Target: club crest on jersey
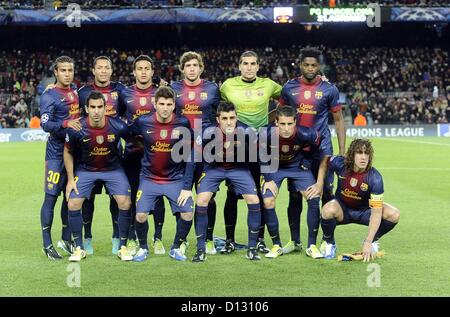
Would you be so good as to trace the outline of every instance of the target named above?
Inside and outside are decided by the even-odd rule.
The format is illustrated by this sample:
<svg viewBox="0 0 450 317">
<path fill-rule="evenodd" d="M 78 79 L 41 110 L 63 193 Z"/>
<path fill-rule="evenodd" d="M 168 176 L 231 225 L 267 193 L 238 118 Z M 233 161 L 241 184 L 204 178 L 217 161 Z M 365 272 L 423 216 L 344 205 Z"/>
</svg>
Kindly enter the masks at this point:
<svg viewBox="0 0 450 317">
<path fill-rule="evenodd" d="M 172 139 L 176 139 L 179 138 L 180 134 L 180 131 L 178 130 L 173 130 L 172 133 L 171 139 L 172 137 Z"/>
<path fill-rule="evenodd" d="M 367 191 L 368 189 L 368 184 L 364 183 L 363 182 L 360 186 L 360 189 L 363 191 Z"/>
<path fill-rule="evenodd" d="M 350 180 L 350 184 L 353 188 L 354 187 L 357 185 L 358 181 L 357 179 L 353 178 L 351 178 Z"/>
<path fill-rule="evenodd" d="M 108 135 L 107 136 L 107 141 L 111 143 L 115 141 L 115 136 L 114 134 L 110 134 Z"/>
<path fill-rule="evenodd" d="M 70 92 L 66 95 L 69 97 L 70 101 L 72 101 L 73 102 L 75 98 L 72 92 Z"/>
<path fill-rule="evenodd" d="M 164 139 L 167 137 L 168 133 L 168 131 L 164 129 L 163 128 L 160 132 L 160 137 Z"/>
<path fill-rule="evenodd" d="M 200 95 L 200 99 L 204 101 L 205 100 L 207 100 L 208 96 L 207 92 L 201 92 Z"/>
<path fill-rule="evenodd" d="M 289 151 L 289 145 L 284 145 L 281 147 L 281 151 L 284 153 L 290 152 Z"/>
<path fill-rule="evenodd" d="M 192 101 L 193 100 L 195 99 L 196 95 L 195 91 L 189 91 L 188 94 L 188 99 Z"/>
<path fill-rule="evenodd" d="M 118 92 L 112 92 L 111 94 L 111 98 L 114 100 L 118 99 Z"/>
<path fill-rule="evenodd" d="M 139 103 L 141 106 L 145 106 L 147 103 L 147 98 L 145 97 L 140 97 L 139 99 Z"/>
<path fill-rule="evenodd" d="M 97 137 L 96 135 L 96 140 L 97 144 L 102 144 L 104 142 L 104 138 L 103 135 L 98 135 Z"/>
<path fill-rule="evenodd" d="M 319 99 L 318 100 L 322 98 L 323 96 L 323 92 L 321 91 L 316 91 L 315 94 L 315 99 Z"/>
<path fill-rule="evenodd" d="M 307 90 L 305 91 L 304 92 L 304 98 L 306 99 L 310 99 L 311 97 L 311 91 Z"/>
<path fill-rule="evenodd" d="M 264 91 L 261 89 L 259 90 L 257 90 L 257 96 L 261 97 L 262 96 L 264 95 Z"/>
</svg>

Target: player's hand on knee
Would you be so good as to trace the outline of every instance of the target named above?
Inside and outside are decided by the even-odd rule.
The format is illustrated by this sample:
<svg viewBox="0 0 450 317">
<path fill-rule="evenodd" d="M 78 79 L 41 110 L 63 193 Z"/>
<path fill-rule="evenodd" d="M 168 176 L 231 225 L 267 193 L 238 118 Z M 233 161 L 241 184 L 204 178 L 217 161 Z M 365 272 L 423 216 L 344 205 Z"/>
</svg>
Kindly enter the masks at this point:
<svg viewBox="0 0 450 317">
<path fill-rule="evenodd" d="M 68 181 L 68 183 L 66 187 L 66 199 L 68 202 L 70 195 L 70 194 L 72 191 L 72 190 L 78 195 L 79 195 L 78 188 L 77 190 L 76 182 L 72 180 L 73 181 Z"/>
<path fill-rule="evenodd" d="M 180 206 L 184 206 L 187 201 L 191 196 L 192 198 L 192 191 L 188 190 L 181 190 L 180 194 L 177 200 L 177 204 Z"/>
<path fill-rule="evenodd" d="M 278 189 L 276 183 L 273 181 L 268 181 L 270 182 L 265 182 L 263 188 L 263 195 L 265 194 L 267 190 L 270 190 L 275 198 L 278 194 Z"/>
<path fill-rule="evenodd" d="M 316 197 L 320 197 L 322 194 L 323 186 L 320 186 L 316 183 L 307 188 L 307 189 L 305 192 L 306 199 L 310 200 L 311 199 Z"/>
</svg>

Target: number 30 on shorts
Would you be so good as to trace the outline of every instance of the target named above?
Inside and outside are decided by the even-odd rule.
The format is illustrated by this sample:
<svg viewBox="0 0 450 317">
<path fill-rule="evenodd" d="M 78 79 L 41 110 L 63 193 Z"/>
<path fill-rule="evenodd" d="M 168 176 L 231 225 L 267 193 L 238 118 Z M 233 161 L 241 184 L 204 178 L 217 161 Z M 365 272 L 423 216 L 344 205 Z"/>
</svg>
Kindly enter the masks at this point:
<svg viewBox="0 0 450 317">
<path fill-rule="evenodd" d="M 47 182 L 50 182 L 54 184 L 58 184 L 58 183 L 60 179 L 60 173 L 49 170 L 48 173 Z"/>
</svg>

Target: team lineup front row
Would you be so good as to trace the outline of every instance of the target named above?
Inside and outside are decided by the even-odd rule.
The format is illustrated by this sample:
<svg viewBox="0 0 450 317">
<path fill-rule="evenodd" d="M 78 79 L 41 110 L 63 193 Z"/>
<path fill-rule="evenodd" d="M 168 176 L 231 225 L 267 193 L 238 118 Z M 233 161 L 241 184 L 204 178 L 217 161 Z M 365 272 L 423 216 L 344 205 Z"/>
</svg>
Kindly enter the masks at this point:
<svg viewBox="0 0 450 317">
<path fill-rule="evenodd" d="M 152 212 L 155 222 L 155 254 L 165 253 L 161 240 L 161 228 L 164 221 L 164 196 L 168 199 L 172 212 L 177 217 L 175 238 L 168 254 L 172 259 L 186 261 L 186 241 L 194 219 L 198 250 L 191 261 L 204 262 L 207 254 L 216 254 L 210 225 L 215 215 L 214 196 L 223 180 L 227 183 L 229 193 L 242 196 L 248 207 L 248 240 L 246 257 L 251 260 L 260 260 L 259 253 L 264 252 L 267 258 L 273 258 L 302 248 L 298 237 L 292 237 L 288 244 L 282 247 L 277 216 L 275 209 L 278 191 L 284 179 L 288 180 L 289 191 L 298 193 L 307 200 L 308 240 L 307 255 L 313 258 L 336 258 L 334 232 L 337 224 L 357 223 L 368 226 L 368 232 L 362 247 L 364 262 L 373 259 L 378 249 L 378 240 L 399 222 L 399 210 L 383 201 L 383 182 L 381 174 L 372 166 L 374 148 L 369 140 L 357 139 L 351 143 L 345 155 L 332 156 L 331 135 L 313 124 L 301 124 L 303 112 L 289 104 L 280 104 L 276 109 L 274 122 L 253 125 L 243 122 L 242 109 L 230 100 L 216 102 L 216 108 L 200 106 L 217 92 L 204 91 L 194 84 L 194 90 L 187 91 L 181 112 L 177 106 L 177 100 L 184 97 L 175 87 L 160 86 L 157 90 L 151 83 L 152 65 L 151 58 L 139 56 L 133 66 L 137 82 L 135 86 L 120 89 L 121 104 L 126 108 L 126 122 L 120 119 L 117 100 L 119 92 L 112 92 L 107 69 L 94 74 L 99 83 L 106 80 L 108 88 L 92 87 L 87 92 L 79 91 L 80 101 L 84 92 L 85 117 L 79 117 L 78 95 L 69 87 L 73 80 L 73 61 L 67 57 L 60 57 L 55 64 L 56 86 L 47 90 L 41 97 L 41 120 L 44 130 L 50 133 L 46 150 L 46 195 L 41 211 L 41 218 L 45 255 L 52 260 L 62 258 L 53 246 L 50 234 L 54 208 L 59 192 L 66 190 L 67 207 L 62 206 L 63 234 L 59 246 L 71 254 L 69 261 L 80 261 L 93 252 L 90 229 L 86 224 L 92 221 L 94 195 L 104 185 L 111 198 L 111 207 L 113 222 L 113 252 L 123 261 L 144 261 L 149 255 L 147 237 L 149 229 L 148 216 Z M 334 197 L 324 204 L 320 213 L 320 204 L 324 174 L 320 168 L 321 185 L 311 166 L 318 160 L 324 162 L 329 175 L 335 172 L 339 179 Z M 181 63 L 185 77 L 197 80 L 203 62 L 197 53 L 189 52 L 183 55 Z M 322 96 L 316 88 L 314 101 L 306 113 L 314 118 Z M 266 248 L 260 234 L 266 225 L 273 243 L 271 250 Z M 235 250 L 234 239 L 228 239 L 220 252 L 229 254 Z M 302 71 L 302 77 L 318 82 L 321 76 Z M 323 228 L 323 240 L 319 249 L 316 245 L 319 225 Z M 146 80 L 150 82 L 151 94 L 138 86 Z M 139 248 L 126 242 L 137 236 Z M 251 63 L 256 57 L 251 54 L 240 58 L 240 64 L 247 57 Z M 111 65 L 107 57 L 94 61 L 94 70 L 101 60 Z M 303 61 L 318 61 L 314 51 L 309 59 L 305 57 Z M 197 193 L 195 205 L 192 194 L 193 185 Z M 127 143 L 122 155 L 121 138 Z M 208 158 L 202 157 L 208 148 L 211 154 Z M 263 152 L 268 154 L 266 160 L 260 159 Z M 311 95 L 302 90 L 303 98 Z M 245 66 L 241 78 L 245 81 Z M 83 242 L 83 222 L 86 236 Z M 107 113 L 114 110 L 118 116 Z M 326 183 L 332 185 L 328 175 Z M 195 69 L 190 73 L 186 66 Z M 251 90 L 244 92 L 251 97 Z M 193 159 L 198 154 L 202 159 Z M 153 109 L 147 108 L 151 102 Z M 275 162 L 276 168 L 270 168 Z"/>
</svg>

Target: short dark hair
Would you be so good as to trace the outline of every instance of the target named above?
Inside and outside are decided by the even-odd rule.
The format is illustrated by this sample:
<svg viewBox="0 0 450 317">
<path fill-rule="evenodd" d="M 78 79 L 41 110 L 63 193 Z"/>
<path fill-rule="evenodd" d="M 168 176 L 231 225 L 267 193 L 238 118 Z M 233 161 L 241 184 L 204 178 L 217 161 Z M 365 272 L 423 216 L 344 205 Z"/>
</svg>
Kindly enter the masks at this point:
<svg viewBox="0 0 450 317">
<path fill-rule="evenodd" d="M 260 62 L 260 61 L 259 57 L 257 53 L 253 51 L 245 51 L 245 52 L 241 54 L 239 61 L 239 64 L 241 64 L 244 57 L 255 57 L 256 59 L 257 64 L 261 63 Z"/>
<path fill-rule="evenodd" d="M 92 68 L 95 68 L 95 66 L 98 60 L 107 60 L 110 64 L 111 68 L 113 67 L 111 59 L 109 57 L 105 56 L 101 55 L 103 56 L 99 56 L 94 59 L 93 63 Z"/>
<path fill-rule="evenodd" d="M 106 101 L 104 96 L 101 92 L 94 90 L 90 92 L 86 101 L 86 107 L 89 107 L 89 101 L 92 100 L 97 100 L 101 99 L 103 101 L 103 105 L 106 106 Z"/>
<path fill-rule="evenodd" d="M 289 117 L 294 117 L 295 120 L 296 118 L 296 109 L 290 106 L 278 106 L 276 110 L 276 120 L 278 120 L 280 116 Z"/>
<path fill-rule="evenodd" d="M 231 103 L 223 101 L 221 101 L 218 106 L 217 109 L 216 116 L 219 117 L 221 112 L 225 112 L 236 111 L 236 110 L 235 106 Z"/>
<path fill-rule="evenodd" d="M 58 64 L 61 63 L 70 63 L 75 64 L 73 59 L 71 57 L 65 56 L 58 56 L 60 57 L 56 58 L 52 66 L 53 71 L 54 70 L 58 69 Z"/>
<path fill-rule="evenodd" d="M 157 102 L 159 98 L 173 99 L 175 102 L 175 93 L 173 89 L 169 87 L 165 86 L 161 86 L 156 90 L 155 97 L 155 103 Z"/>
<path fill-rule="evenodd" d="M 320 62 L 320 57 L 322 53 L 319 49 L 312 47 L 308 47 L 303 49 L 302 49 L 300 53 L 300 62 L 303 62 L 304 59 L 309 57 L 314 58 L 318 61 L 316 62 Z"/>
<path fill-rule="evenodd" d="M 133 62 L 133 70 L 135 70 L 137 62 L 142 61 L 148 61 L 151 65 L 152 69 L 154 69 L 154 64 L 152 59 L 147 55 L 139 55 Z"/>
</svg>

